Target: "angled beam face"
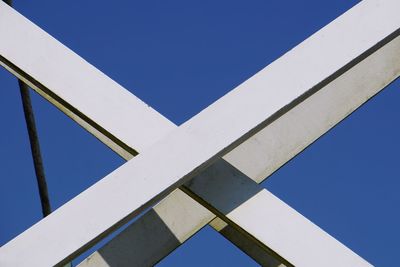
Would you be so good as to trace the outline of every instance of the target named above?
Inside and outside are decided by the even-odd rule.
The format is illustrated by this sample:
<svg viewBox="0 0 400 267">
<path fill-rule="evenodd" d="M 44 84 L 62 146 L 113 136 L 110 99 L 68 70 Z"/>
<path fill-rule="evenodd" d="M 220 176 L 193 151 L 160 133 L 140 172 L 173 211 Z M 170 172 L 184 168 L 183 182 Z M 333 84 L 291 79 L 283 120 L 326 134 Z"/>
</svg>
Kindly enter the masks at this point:
<svg viewBox="0 0 400 267">
<path fill-rule="evenodd" d="M 110 242 L 78 265 L 79 267 L 97 266 L 95 267 L 126 266 L 136 267 L 145 266 L 153 266 L 163 258 L 170 253 L 208 223 L 211 219 L 215 217 L 209 210 L 205 208 L 182 191 L 177 189 L 118 235 Z"/>
<path fill-rule="evenodd" d="M 224 161 L 220 160 L 198 176 L 186 183 L 185 187 L 193 197 L 216 214 L 231 226 L 239 230 L 245 235 L 257 242 L 262 246 L 266 246 L 280 256 L 282 261 L 294 266 L 309 266 L 313 267 L 326 266 L 372 266 L 346 247 L 266 190 Z M 224 188 L 224 194 L 221 194 L 220 188 Z"/>
<path fill-rule="evenodd" d="M 260 182 L 266 177 L 345 117 L 400 75 L 400 39 L 396 38 L 366 59 L 302 103 L 270 125 L 269 131 L 262 130 L 223 158 L 233 164 L 255 181 Z M 199 225 L 193 218 L 193 222 L 189 222 L 187 218 L 192 218 L 196 214 L 205 214 L 201 206 L 193 204 L 193 215 L 184 208 L 178 213 L 173 207 L 180 206 L 185 200 L 190 203 L 191 199 L 178 197 L 179 200 L 173 202 L 174 195 L 170 195 L 167 202 L 171 203 L 169 209 L 161 209 L 156 212 L 159 218 L 169 218 L 154 228 L 141 227 L 141 220 L 146 220 L 146 215 L 131 226 L 132 230 L 121 233 L 119 237 L 102 248 L 81 264 L 81 266 L 96 266 L 100 261 L 106 266 L 113 266 L 113 262 L 120 266 L 125 262 L 136 262 L 140 267 L 149 263 L 154 264 L 172 251 L 170 247 L 149 249 L 137 255 L 133 253 L 140 248 L 140 243 L 135 243 L 134 240 L 141 239 L 142 235 L 150 238 L 145 239 L 150 243 L 158 243 L 161 237 L 169 240 L 169 244 L 181 245 L 183 235 L 185 240 L 207 223 L 206 216 L 198 219 Z M 269 257 L 265 257 L 264 251 L 241 235 L 237 230 L 218 219 L 214 219 L 211 225 L 257 261 L 264 266 L 272 265 Z M 198 228 L 191 230 L 169 229 L 162 224 L 171 225 L 192 225 Z M 166 233 L 151 240 L 151 233 L 155 229 L 166 228 Z M 119 251 L 118 258 L 112 256 L 110 251 Z M 221 194 L 230 193 L 221 186 Z M 122 242 L 119 240 L 132 240 L 127 247 L 128 242 Z M 184 224 L 179 223 L 182 218 L 186 219 Z"/>
<path fill-rule="evenodd" d="M 111 148 L 127 160 L 138 153 L 127 144 L 136 143 L 135 148 L 140 151 L 156 140 L 159 132 L 165 134 L 175 128 L 172 123 L 110 78 L 73 52 L 6 4 L 0 1 L 0 64 L 52 103 Z M 138 128 L 126 123 L 128 121 L 139 122 Z M 112 117 L 109 112 L 113 111 Z M 29 44 L 28 48 L 25 44 Z"/>
<path fill-rule="evenodd" d="M 400 69 L 400 51 L 399 42 L 397 38 L 333 82 L 280 119 L 273 123 L 275 130 L 269 132 L 262 131 L 223 158 L 235 163 L 249 174 L 256 182 L 267 176 L 293 156 L 357 108 L 398 76 Z M 92 264 L 101 262 L 106 266 L 115 266 L 111 263 L 125 260 L 130 263 L 139 262 L 138 267 L 143 259 L 154 259 L 153 264 L 171 251 L 159 250 L 160 256 L 156 256 L 154 250 L 149 250 L 145 253 L 131 257 L 139 244 L 131 243 L 125 247 L 117 238 L 83 262 L 80 266 L 97 266 Z M 212 224 L 216 229 L 221 230 L 224 235 L 244 250 L 259 262 L 267 263 L 261 260 L 263 253 L 257 252 L 257 248 L 243 239 L 235 240 L 239 232 L 227 226 L 223 228 L 219 227 L 222 223 L 216 218 Z M 120 239 L 133 240 L 152 231 L 143 227 L 140 231 L 122 233 Z M 118 259 L 110 255 L 112 250 L 120 252 Z M 266 161 L 265 167 L 257 163 L 257 159 L 262 159 Z M 257 157 L 253 158 L 255 152 L 264 152 Z M 176 230 L 177 236 L 182 236 L 183 231 Z M 138 230 L 138 223 L 131 227 Z M 171 224 L 175 225 L 179 224 L 179 218 L 177 221 Z M 221 195 L 226 191 L 221 187 Z M 191 214 L 187 214 L 184 218 L 189 218 Z M 248 158 L 244 163 L 240 162 Z M 158 240 L 152 240 L 154 244 Z M 164 216 L 159 213 L 160 218 Z M 249 162 L 254 163 L 249 166 Z M 122 255 L 121 251 L 126 251 Z"/>
<path fill-rule="evenodd" d="M 195 127 L 193 128 L 189 127 L 186 129 L 189 129 L 189 132 L 194 130 L 194 131 L 195 136 L 197 132 L 198 133 L 204 134 L 205 133 L 201 131 L 202 129 L 200 129 Z M 209 146 L 213 146 L 215 144 L 212 142 L 208 144 L 211 145 Z M 239 128 L 236 128 L 234 129 L 239 131 L 237 132 L 241 132 L 237 129 Z M 215 105 L 211 108 L 214 108 L 215 110 Z M 256 121 L 252 121 L 253 124 Z M 215 120 L 214 123 L 216 123 Z M 224 130 L 222 129 L 221 129 L 219 130 Z M 206 129 L 203 129 L 203 131 L 204 130 Z M 190 139 L 189 137 L 188 139 Z M 189 143 L 191 143 L 190 141 Z"/>
<path fill-rule="evenodd" d="M 95 69 L 63 45 L 57 42 L 50 36 L 25 20 L 23 24 L 16 22 L 24 19 L 14 11 L 5 9 L 3 12 L 10 17 L 2 16 L 8 21 L 15 22 L 14 26 L 26 26 L 18 36 L 18 32 L 11 32 L 8 40 L 13 42 L 28 37 L 40 48 L 29 54 L 30 50 L 14 46 L 12 51 L 5 49 L 3 53 L 8 59 L 1 57 L 3 65 L 13 73 L 31 85 L 35 90 L 92 133 L 99 138 L 126 159 L 132 158 L 133 151 L 142 150 L 152 138 L 162 137 L 171 127 L 172 123 L 167 122 L 163 124 L 158 122 L 160 118 L 167 120 L 161 116 L 157 116 L 152 109 L 146 107 L 141 109 L 144 105 L 130 94 L 128 96 L 123 88 Z M 123 134 L 127 125 L 131 125 L 134 121 L 138 127 L 128 135 Z M 103 118 L 104 114 L 100 113 L 108 109 L 111 118 L 119 118 L 111 121 L 107 119 L 100 121 L 95 118 Z M 79 92 L 69 90 L 79 87 L 92 96 L 83 98 Z M 91 86 L 81 85 L 83 76 Z M 71 68 L 80 72 L 69 75 Z M 157 126 L 157 130 L 151 129 L 150 125 Z M 128 107 L 135 107 L 135 113 Z M 48 56 L 48 48 L 53 56 Z M 99 86 L 106 91 L 98 91 Z M 193 211 L 197 205 L 191 204 Z M 203 213 L 211 214 L 203 208 Z M 143 134 L 143 130 L 152 132 Z M 102 84 L 107 80 L 106 87 Z M 139 128 L 140 136 L 136 135 Z M 138 121 L 137 117 L 145 119 Z M 29 32 L 29 36 L 22 33 Z M 115 137 L 114 139 L 107 138 L 110 136 Z M 65 77 L 65 72 L 70 76 Z M 91 89 L 96 88 L 96 93 Z M 111 95 L 112 101 L 108 101 Z M 149 140 L 142 137 L 150 137 Z M 132 127 L 126 130 L 135 129 Z"/>
<path fill-rule="evenodd" d="M 79 264 L 80 267 L 93 267 L 128 266 L 132 267 L 149 266 L 153 266 L 186 241 L 199 230 L 210 222 L 216 216 L 182 191 L 177 189 L 162 201 L 136 221 L 125 229 L 110 242 Z M 254 240 L 249 240 L 247 236 L 243 236 L 235 229 L 228 229 L 228 227 L 220 230 L 220 225 L 212 225 L 214 228 L 263 266 L 283 267 L 280 262 L 273 253 L 263 247 L 253 245 Z M 223 189 L 221 193 L 225 193 Z"/>
<path fill-rule="evenodd" d="M 281 258 L 268 247 L 266 247 L 258 242 L 253 238 L 246 233 L 236 228 L 217 217 L 212 221 L 210 222 L 210 226 L 211 226 L 222 235 L 240 249 L 262 266 L 273 267 L 285 267 L 291 265 L 281 263 Z"/>
</svg>

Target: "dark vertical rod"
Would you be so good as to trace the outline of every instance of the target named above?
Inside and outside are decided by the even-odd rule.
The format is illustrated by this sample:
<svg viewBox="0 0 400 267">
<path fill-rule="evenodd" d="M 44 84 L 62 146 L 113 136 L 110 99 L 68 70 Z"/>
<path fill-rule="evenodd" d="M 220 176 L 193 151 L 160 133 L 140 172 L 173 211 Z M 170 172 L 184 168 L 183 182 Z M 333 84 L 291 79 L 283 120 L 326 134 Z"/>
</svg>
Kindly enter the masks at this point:
<svg viewBox="0 0 400 267">
<path fill-rule="evenodd" d="M 45 177 L 44 169 L 40 150 L 40 146 L 38 137 L 34 115 L 31 102 L 29 87 L 22 81 L 18 79 L 18 82 L 20 90 L 22 101 L 25 118 L 30 142 L 31 149 L 34 165 L 41 202 L 42 212 L 44 218 L 51 213 L 51 207 L 48 194 L 47 183 Z M 2 0 L 8 5 L 12 6 L 12 0 Z M 73 267 L 71 262 L 63 266 L 65 267 Z"/>
<path fill-rule="evenodd" d="M 47 183 L 45 177 L 38 136 L 36 128 L 35 120 L 30 97 L 29 87 L 22 81 L 18 80 L 22 101 L 25 118 L 26 123 L 29 137 L 33 161 L 39 192 L 41 203 L 43 217 L 45 217 L 51 213 L 51 208 L 48 194 Z M 12 0 L 4 0 L 5 3 L 12 6 Z"/>
<path fill-rule="evenodd" d="M 41 202 L 43 217 L 48 216 L 51 212 L 51 208 L 49 199 L 47 185 L 43 165 L 40 149 L 40 146 L 37 133 L 34 115 L 32 108 L 31 100 L 30 96 L 29 87 L 25 83 L 18 79 L 23 106 L 24 113 L 28 132 L 34 165 Z"/>
</svg>

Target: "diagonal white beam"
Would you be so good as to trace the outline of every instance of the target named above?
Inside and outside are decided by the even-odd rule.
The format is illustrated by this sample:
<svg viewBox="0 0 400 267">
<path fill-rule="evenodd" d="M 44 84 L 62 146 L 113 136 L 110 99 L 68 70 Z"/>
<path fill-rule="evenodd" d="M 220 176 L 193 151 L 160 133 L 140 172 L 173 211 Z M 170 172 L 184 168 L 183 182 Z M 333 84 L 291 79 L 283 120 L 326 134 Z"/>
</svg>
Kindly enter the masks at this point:
<svg viewBox="0 0 400 267">
<path fill-rule="evenodd" d="M 325 84 L 333 79 L 388 41 L 398 29 L 398 20 L 394 11 L 398 5 L 395 1 L 366 1 L 312 37 L 226 96 L 218 101 L 137 157 L 117 170 L 48 217 L 0 249 L 0 259 L 2 263 L 16 266 L 24 264 L 24 259 L 29 259 L 30 264 L 40 262 L 51 266 L 61 261 L 64 255 L 70 255 L 123 220 L 137 213 L 198 172 L 253 133 L 265 126 L 317 91 Z M 63 220 L 71 216 L 81 216 L 80 223 L 73 221 L 67 222 Z M 263 99 L 273 99 L 277 101 L 267 108 L 263 103 Z M 24 248 L 31 248 L 26 253 L 28 257 L 16 257 L 16 252 L 21 251 L 25 252 Z M 64 232 L 53 231 L 46 235 L 46 229 L 53 229 L 60 226 Z M 333 47 L 331 44 L 340 36 L 343 41 Z M 319 51 L 323 55 L 330 55 L 324 61 L 315 51 Z M 282 79 L 282 73 L 286 72 L 292 79 Z M 56 246 L 59 239 L 65 240 L 62 247 Z M 344 36 L 344 30 L 350 31 L 352 36 Z M 181 163 L 178 167 L 170 167 L 175 162 Z M 150 168 L 155 162 L 158 168 Z M 101 210 L 94 208 L 103 205 Z M 108 196 L 99 200 L 99 196 Z M 193 157 L 186 157 L 193 152 Z M 133 182 L 131 176 L 137 178 Z M 83 229 L 82 224 L 88 228 Z M 34 239 L 38 244 L 32 243 Z"/>
<path fill-rule="evenodd" d="M 58 41 L 0 0 L 0 64 L 26 83 L 77 122 L 126 159 L 130 158 L 137 153 L 128 144 L 136 143 L 135 148 L 141 151 L 156 140 L 160 131 L 163 135 L 175 128 L 172 123 L 110 78 L 94 67 Z M 137 125 L 126 124 L 127 121 L 136 122 Z"/>
<path fill-rule="evenodd" d="M 270 131 L 263 130 L 224 157 L 224 159 L 234 163 L 238 166 L 247 171 L 252 179 L 259 182 L 266 176 L 270 174 L 298 152 L 317 138 L 400 75 L 400 38 L 397 38 L 382 48 L 302 103 L 280 119 L 270 125 Z M 209 222 L 214 216 L 192 200 L 181 193 L 176 192 L 154 208 L 151 212 L 146 214 L 113 240 L 80 264 L 80 266 L 142 266 L 153 265 L 190 237 L 194 233 Z M 265 258 L 265 253 L 234 228 L 230 227 L 217 218 L 210 224 L 264 266 L 274 266 L 270 257 Z M 261 165 L 248 165 L 260 159 L 264 160 L 266 168 Z M 220 195 L 230 194 L 228 188 L 220 186 Z M 243 163 L 240 159 L 250 159 Z"/>
<path fill-rule="evenodd" d="M 372 266 L 357 255 L 290 207 L 224 161 L 220 160 L 201 174 L 185 184 L 185 188 L 195 194 L 194 197 L 217 214 L 235 228 L 240 229 L 242 233 L 262 246 L 268 243 L 269 248 L 287 262 L 294 266 L 314 267 L 325 266 L 329 267 L 342 266 Z M 226 188 L 225 194 L 221 194 L 220 188 Z"/>
<path fill-rule="evenodd" d="M 136 150 L 141 150 L 148 145 L 149 141 L 162 136 L 172 129 L 172 124 L 125 90 L 53 38 L 25 19 L 16 12 L 4 6 L 0 11 L 5 22 L 14 25 L 10 27 L 3 22 L 2 35 L 6 41 L 2 43 L 0 61 L 5 67 L 25 81 L 39 93 L 84 127 L 95 135 L 126 159 L 132 158 Z M 34 47 L 34 53 L 22 46 L 17 46 L 9 44 L 21 44 L 23 39 L 28 39 L 32 44 L 30 48 Z M 108 111 L 111 116 L 104 116 L 104 110 Z M 126 127 L 134 122 L 136 127 Z M 16 30 L 17 26 L 21 25 L 22 29 Z M 82 91 L 85 96 L 90 95 L 90 97 L 82 97 Z"/>
<path fill-rule="evenodd" d="M 174 192 L 132 224 L 99 250 L 79 264 L 80 267 L 99 266 L 105 267 L 112 266 L 152 266 L 168 255 L 213 219 L 215 215 L 206 209 L 179 189 Z M 255 244 L 254 241 L 243 235 L 234 228 L 228 226 L 224 223 L 224 229 L 220 228 L 221 222 L 213 221 L 212 226 L 224 236 L 263 266 L 280 266 L 280 262 L 270 250 Z M 224 188 L 220 192 L 224 194 Z"/>
</svg>

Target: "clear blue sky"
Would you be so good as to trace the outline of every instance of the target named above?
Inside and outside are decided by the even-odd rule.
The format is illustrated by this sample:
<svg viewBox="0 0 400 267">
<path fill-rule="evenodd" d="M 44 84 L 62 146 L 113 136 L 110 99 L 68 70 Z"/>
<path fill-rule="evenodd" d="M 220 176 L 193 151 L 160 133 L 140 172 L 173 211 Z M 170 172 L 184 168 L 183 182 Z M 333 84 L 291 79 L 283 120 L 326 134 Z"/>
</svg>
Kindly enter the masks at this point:
<svg viewBox="0 0 400 267">
<path fill-rule="evenodd" d="M 14 0 L 16 9 L 119 83 L 177 124 L 181 124 L 217 99 L 358 2 L 354 0 L 265 1 L 260 0 L 144 1 L 49 1 L 30 1 Z M 395 266 L 400 248 L 400 193 L 399 142 L 400 130 L 400 82 L 397 81 L 269 178 L 262 185 L 376 266 Z M 34 94 L 33 101 L 42 147 L 43 155 L 53 207 L 58 207 L 97 181 L 124 162 L 120 158 L 43 99 Z M 5 69 L 0 69 L 0 119 L 1 123 L 0 154 L 1 175 L 0 180 L 0 246 L 40 220 L 41 212 L 19 93 L 15 79 Z M 258 266 L 254 262 L 207 226 L 198 234 L 160 263 L 160 266 Z"/>
</svg>

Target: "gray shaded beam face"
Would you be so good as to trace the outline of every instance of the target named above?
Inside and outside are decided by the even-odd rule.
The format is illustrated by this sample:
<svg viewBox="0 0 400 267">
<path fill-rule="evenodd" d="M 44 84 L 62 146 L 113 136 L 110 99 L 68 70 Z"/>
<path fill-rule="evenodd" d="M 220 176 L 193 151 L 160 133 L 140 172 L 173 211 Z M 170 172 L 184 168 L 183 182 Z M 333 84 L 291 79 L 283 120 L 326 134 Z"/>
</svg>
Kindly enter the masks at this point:
<svg viewBox="0 0 400 267">
<path fill-rule="evenodd" d="M 324 266 L 328 267 L 345 266 L 371 266 L 370 264 L 308 220 L 300 214 L 266 190 L 221 159 L 211 167 L 185 184 L 186 188 L 194 198 L 207 207 L 230 225 L 242 233 L 262 246 L 266 246 L 280 256 L 280 260 L 294 266 L 315 267 Z M 225 188 L 222 195 L 221 188 Z"/>
<path fill-rule="evenodd" d="M 179 189 L 177 189 L 143 216 L 123 231 L 115 238 L 89 257 L 79 264 L 80 267 L 96 266 L 153 266 L 178 247 L 213 219 L 215 215 L 209 211 Z M 244 236 L 234 228 L 230 228 L 223 221 L 224 229 L 219 228 L 221 224 L 211 224 L 215 229 L 263 266 L 283 266 L 269 250 L 255 244 L 254 240 Z M 225 193 L 223 189 L 221 193 Z"/>
<path fill-rule="evenodd" d="M 303 118 L 309 118 L 309 120 L 301 120 L 305 125 L 299 126 L 296 120 L 284 119 L 282 118 L 274 123 L 281 132 L 285 133 L 283 126 L 291 127 L 300 132 L 300 140 L 294 136 L 277 132 L 276 138 L 282 145 L 280 151 L 282 155 L 286 153 L 288 148 L 292 153 L 300 150 L 322 134 L 328 129 L 345 117 L 361 104 L 376 93 L 399 75 L 399 58 L 398 40 L 367 59 L 347 73 L 341 78 L 329 85 L 329 90 L 319 91 L 316 95 L 307 99 L 308 105 L 300 105 L 294 109 L 291 116 L 285 116 L 285 118 L 297 118 L 292 114 L 301 114 Z M 272 140 L 266 132 L 257 134 L 257 145 L 251 145 L 253 152 L 266 143 L 270 146 L 275 145 L 264 141 Z M 91 259 L 97 258 L 98 259 L 105 258 L 105 261 L 113 262 L 110 257 L 104 253 L 108 247 L 107 246 L 99 251 L 101 256 L 97 253 L 92 256 Z M 259 158 L 271 160 L 278 158 L 273 156 L 269 157 L 268 151 L 274 151 L 265 146 L 264 153 Z M 251 151 L 242 151 L 242 157 L 236 152 L 237 158 L 233 156 L 236 149 L 231 154 L 230 159 L 239 163 L 244 154 Z M 135 245 L 122 249 L 127 252 L 124 259 L 126 259 L 131 249 L 134 250 Z M 262 177 L 257 171 L 253 171 L 253 177 L 258 181 Z M 131 258 L 131 263 L 144 257 L 142 254 L 140 258 Z M 241 146 L 245 147 L 246 143 L 253 142 L 255 138 L 252 138 Z M 90 266 L 90 258 L 89 260 L 81 264 Z M 271 166 L 279 168 L 279 161 Z M 273 170 L 271 167 L 261 171 L 266 172 Z M 117 242 L 111 242 L 115 248 L 117 248 Z M 253 160 L 250 153 L 249 161 Z M 325 116 L 320 116 L 321 112 Z M 289 157 L 294 155 L 289 153 Z M 222 189 L 220 194 L 224 194 Z M 134 240 L 134 235 L 130 237 Z M 164 252 L 164 256 L 169 252 Z M 306 131 L 304 136 L 301 134 Z"/>
<path fill-rule="evenodd" d="M 176 189 L 170 196 L 166 198 L 118 235 L 101 249 L 101 254 L 96 253 L 78 265 L 81 266 L 94 266 L 98 267 L 119 266 L 153 266 L 159 261 L 188 239 L 187 237 L 193 235 L 201 228 L 207 224 L 214 216 L 213 214 L 180 190 Z"/>
<path fill-rule="evenodd" d="M 147 141 L 143 136 L 150 137 L 157 133 L 160 137 L 171 128 L 171 123 L 158 123 L 157 118 L 152 110 L 145 107 L 145 111 L 137 107 L 143 104 L 133 96 L 127 95 L 124 89 L 96 70 L 82 59 L 67 48 L 33 25 L 23 31 L 31 33 L 29 37 L 39 48 L 33 53 L 25 53 L 30 50 L 20 47 L 13 47 L 14 57 L 8 56 L 9 60 L 2 58 L 2 62 L 10 71 L 26 81 L 39 93 L 84 127 L 95 135 L 121 155 L 127 159 L 132 158 L 133 151 L 144 148 Z M 136 121 L 139 130 L 151 131 L 134 138 L 135 144 L 121 133 L 126 126 L 132 123 L 132 121 Z M 104 120 L 98 125 L 92 121 L 101 116 L 99 106 L 105 106 L 110 110 L 111 118 L 119 118 L 114 120 L 114 125 L 107 124 L 108 120 Z M 90 98 L 85 98 L 75 91 L 68 91 L 72 87 L 76 88 L 81 87 L 82 77 L 89 81 L 92 87 L 84 87 L 85 91 L 92 94 Z M 90 91 L 94 88 L 103 88 L 103 84 L 98 81 L 108 81 L 107 92 Z M 107 136 L 119 137 L 117 141 L 121 139 L 120 143 L 129 145 L 129 150 L 124 146 L 120 147 Z M 24 19 L 14 11 L 5 9 L 15 21 Z M 8 39 L 14 41 L 27 36 L 23 34 L 17 34 Z M 69 73 L 73 69 L 81 72 L 66 77 L 61 73 Z M 157 131 L 154 131 L 145 124 L 149 121 L 153 125 L 157 125 Z M 173 235 L 181 236 L 182 241 L 184 235 L 177 232 L 183 229 L 180 225 Z M 128 107 L 136 102 L 135 115 Z M 141 112 L 149 115 L 140 117 L 146 120 L 135 120 Z M 50 47 L 52 58 L 47 54 L 47 50 L 42 49 Z M 108 91 L 115 101 L 103 101 L 110 97 Z M 44 57 L 46 63 L 38 66 L 37 62 L 41 62 Z M 201 208 L 193 204 L 191 206 L 193 210 Z M 103 135 L 105 129 L 109 130 L 109 134 Z M 15 27 L 25 23 L 16 22 Z M 5 47 L 5 54 L 10 51 Z M 130 116 L 120 116 L 126 113 Z M 209 220 L 213 217 L 210 213 Z M 8 34 L 15 34 L 14 31 Z M 60 66 L 55 69 L 55 65 Z M 85 114 L 80 111 L 85 110 Z M 191 215 L 189 218 L 195 219 Z M 52 64 L 48 64 L 50 60 Z"/>
<path fill-rule="evenodd" d="M 211 226 L 223 236 L 244 252 L 262 266 L 273 267 L 282 267 L 291 266 L 287 262 L 286 265 L 280 262 L 283 260 L 279 257 L 269 248 L 257 241 L 246 233 L 221 220 L 221 219 L 217 217 L 212 221 L 210 223 Z M 261 227 L 265 226 L 259 225 Z"/>
<path fill-rule="evenodd" d="M 280 262 L 283 260 L 275 254 L 269 247 L 266 247 L 255 240 L 246 233 L 244 233 L 236 228 L 232 226 L 218 218 L 216 218 L 210 222 L 210 225 L 223 236 L 244 252 L 262 266 L 273 267 L 280 267 L 291 266 L 287 262 L 286 265 Z"/>
<path fill-rule="evenodd" d="M 246 172 L 254 180 L 259 182 L 316 139 L 395 79 L 400 74 L 400 42 L 397 38 L 331 83 L 278 120 L 270 125 L 270 131 L 263 130 L 228 154 L 224 158 Z M 80 266 L 96 266 L 91 263 L 100 261 L 113 267 L 117 262 L 121 266 L 127 266 L 131 263 L 138 262 L 138 266 L 143 266 L 142 261 L 154 260 L 153 264 L 172 251 L 160 248 L 157 255 L 155 250 L 147 250 L 147 253 L 132 257 L 132 252 L 142 243 L 131 243 L 130 246 L 125 246 L 117 239 L 112 241 L 84 262 Z M 211 225 L 246 252 L 265 266 L 269 262 L 269 258 L 263 259 L 264 253 L 260 253 L 257 246 L 243 238 L 237 240 L 239 232 L 216 218 Z M 195 223 L 195 214 L 201 214 L 202 208 L 194 205 L 193 212 L 188 214 L 186 209 L 182 209 L 179 214 L 172 208 L 186 201 L 190 203 L 190 199 L 179 198 L 169 209 L 170 213 L 159 210 L 157 215 L 161 218 L 169 216 L 177 220 L 165 220 L 164 224 L 169 225 L 187 225 L 188 221 L 184 224 L 180 224 L 181 218 L 192 218 Z M 186 236 L 185 241 L 194 231 L 179 231 L 179 229 L 169 229 L 165 234 L 157 236 L 157 240 L 147 239 L 150 244 L 166 239 L 173 233 L 182 241 L 182 236 Z M 146 236 L 151 230 L 144 228 L 135 232 L 127 232 L 120 235 L 133 241 L 142 235 Z M 119 254 L 117 258 L 111 256 L 110 250 L 126 251 L 123 255 Z M 193 227 L 197 226 L 196 231 L 206 224 L 203 217 L 198 221 L 204 223 L 200 225 L 193 223 Z M 225 188 L 221 187 L 221 194 L 225 194 Z M 168 198 L 170 203 L 174 196 L 170 195 Z M 135 223 L 132 228 L 138 229 L 138 224 Z M 175 245 L 180 245 L 180 242 L 176 241 Z M 225 229 L 219 226 L 224 225 Z"/>
</svg>

